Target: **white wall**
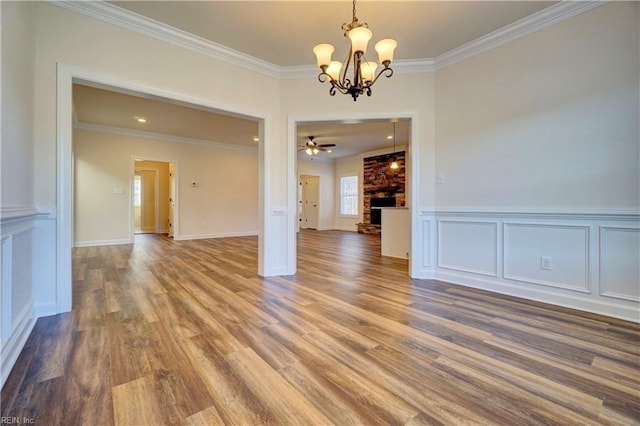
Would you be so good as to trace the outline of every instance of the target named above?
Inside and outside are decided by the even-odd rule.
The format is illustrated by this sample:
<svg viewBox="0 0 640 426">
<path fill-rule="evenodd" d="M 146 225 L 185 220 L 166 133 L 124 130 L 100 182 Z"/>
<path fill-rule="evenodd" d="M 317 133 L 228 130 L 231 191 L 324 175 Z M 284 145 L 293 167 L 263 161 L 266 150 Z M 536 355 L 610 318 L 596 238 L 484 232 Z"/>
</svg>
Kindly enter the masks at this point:
<svg viewBox="0 0 640 426">
<path fill-rule="evenodd" d="M 637 209 L 640 204 L 639 101 L 639 4 L 635 2 L 613 2 L 606 5 L 436 72 L 436 171 L 445 174 L 445 184 L 436 185 L 436 201 L 439 209 L 489 208 L 596 210 Z"/>
<path fill-rule="evenodd" d="M 0 308 L 0 387 L 4 383 L 28 336 L 35 323 L 34 314 L 35 307 L 33 285 L 34 272 L 40 265 L 34 261 L 34 231 L 37 221 L 33 190 L 34 154 L 33 141 L 34 87 L 36 4 L 23 2 L 0 2 L 1 26 L 1 139 L 2 143 L 1 168 Z"/>
<path fill-rule="evenodd" d="M 36 4 L 19 2 L 2 2 L 2 117 L 1 200 L 3 208 L 33 207 L 34 201 L 33 191 L 34 157 L 33 139 L 35 54 L 36 38 L 35 40 Z"/>
<path fill-rule="evenodd" d="M 318 230 L 324 230 L 334 229 L 334 212 L 335 208 L 334 197 L 335 176 L 334 169 L 334 161 L 298 159 L 297 164 L 298 178 L 303 175 L 319 176 L 319 217 Z"/>
<path fill-rule="evenodd" d="M 186 239 L 244 235 L 256 235 L 258 228 L 258 159 L 256 151 L 232 150 L 185 143 L 178 143 L 77 128 L 74 132 L 75 178 L 75 231 L 76 245 L 112 244 L 130 242 L 131 230 L 131 200 L 132 158 L 151 158 L 155 160 L 175 163 L 177 167 L 178 211 L 178 223 L 176 239 Z M 124 194 L 113 193 L 115 188 L 124 188 Z"/>
<path fill-rule="evenodd" d="M 640 107 L 640 5 L 636 2 L 613 2 L 436 72 L 436 172 L 444 174 L 445 182 L 436 186 L 436 213 L 429 218 L 428 233 L 434 241 L 435 277 L 442 280 L 624 318 L 640 321 L 639 305 L 640 211 Z"/>
</svg>

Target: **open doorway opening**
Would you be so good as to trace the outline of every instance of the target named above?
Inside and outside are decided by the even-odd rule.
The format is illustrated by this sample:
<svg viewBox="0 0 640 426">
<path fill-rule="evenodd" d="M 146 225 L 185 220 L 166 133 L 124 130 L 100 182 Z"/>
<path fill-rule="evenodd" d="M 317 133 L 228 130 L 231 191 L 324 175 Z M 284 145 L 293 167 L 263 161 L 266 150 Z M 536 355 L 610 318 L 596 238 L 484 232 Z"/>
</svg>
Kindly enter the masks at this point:
<svg viewBox="0 0 640 426">
<path fill-rule="evenodd" d="M 167 162 L 135 159 L 132 193 L 133 197 L 133 228 L 135 234 L 149 233 L 166 234 L 171 234 L 173 210 L 175 209 L 175 181 L 172 177 L 175 164 Z"/>
<path fill-rule="evenodd" d="M 412 116 L 399 115 L 386 118 L 365 118 L 350 120 L 297 121 L 294 126 L 297 149 L 298 201 L 299 229 L 312 228 L 314 210 L 311 198 L 314 194 L 312 182 L 307 181 L 309 176 L 319 176 L 321 199 L 318 210 L 321 217 L 321 229 L 343 231 L 366 235 L 369 240 L 375 239 L 380 248 L 380 255 L 406 260 L 408 273 L 411 248 L 410 181 L 412 172 L 411 163 Z M 326 212 L 324 202 L 327 198 L 331 199 L 330 213 Z M 316 151 L 310 145 L 310 141 L 315 144 Z"/>
</svg>

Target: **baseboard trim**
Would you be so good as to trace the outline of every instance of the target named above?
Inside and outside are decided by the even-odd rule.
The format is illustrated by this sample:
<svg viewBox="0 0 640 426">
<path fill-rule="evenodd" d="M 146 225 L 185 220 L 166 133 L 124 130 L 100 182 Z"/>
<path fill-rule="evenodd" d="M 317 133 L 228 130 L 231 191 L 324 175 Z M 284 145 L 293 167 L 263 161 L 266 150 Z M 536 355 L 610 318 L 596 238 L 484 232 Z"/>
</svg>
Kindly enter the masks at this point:
<svg viewBox="0 0 640 426">
<path fill-rule="evenodd" d="M 617 304 L 602 300 L 586 299 L 573 294 L 553 292 L 547 289 L 535 288 L 536 284 L 531 282 L 532 287 L 526 288 L 519 285 L 487 278 L 472 277 L 448 271 L 436 270 L 434 279 L 457 285 L 484 290 L 496 293 L 549 304 L 586 312 L 598 314 L 629 321 L 640 323 L 640 314 L 636 307 Z"/>
<path fill-rule="evenodd" d="M 224 233 L 206 234 L 202 234 L 182 235 L 174 237 L 174 240 L 186 240 L 209 239 L 222 238 L 235 237 L 254 236 L 258 236 L 258 231 L 249 231 L 247 232 Z"/>
<path fill-rule="evenodd" d="M 74 243 L 74 247 L 91 247 L 95 246 L 116 245 L 131 244 L 134 242 L 129 239 L 116 239 L 112 240 L 107 240 L 85 241 L 78 241 Z"/>
<path fill-rule="evenodd" d="M 30 302 L 21 313 L 18 319 L 18 323 L 9 339 L 3 343 L 1 351 L 0 376 L 0 388 L 4 385 L 21 352 L 25 345 L 29 336 L 35 325 L 37 319 L 33 314 L 33 301 Z"/>
</svg>

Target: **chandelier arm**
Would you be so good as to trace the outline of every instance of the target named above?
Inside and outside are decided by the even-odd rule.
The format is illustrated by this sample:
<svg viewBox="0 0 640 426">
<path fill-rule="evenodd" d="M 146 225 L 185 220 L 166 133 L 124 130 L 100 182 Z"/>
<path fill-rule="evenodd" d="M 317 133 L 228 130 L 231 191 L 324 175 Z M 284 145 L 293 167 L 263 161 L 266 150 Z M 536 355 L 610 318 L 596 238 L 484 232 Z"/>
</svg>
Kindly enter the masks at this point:
<svg viewBox="0 0 640 426">
<path fill-rule="evenodd" d="M 331 76 L 325 72 L 323 70 L 318 76 L 318 78 L 319 82 L 324 83 L 328 81 L 331 81 Z"/>
<path fill-rule="evenodd" d="M 393 69 L 389 67 L 386 67 L 380 71 L 376 76 L 373 81 L 372 81 L 365 87 L 371 87 L 378 79 L 381 75 L 386 74 L 384 75 L 388 78 L 392 76 L 393 74 Z"/>
<path fill-rule="evenodd" d="M 349 51 L 346 58 L 345 59 L 344 64 L 340 78 L 339 82 L 341 86 L 347 88 L 351 86 L 351 82 L 350 81 L 347 77 L 348 70 L 351 63 L 352 55 L 352 48 L 350 47 Z"/>
</svg>

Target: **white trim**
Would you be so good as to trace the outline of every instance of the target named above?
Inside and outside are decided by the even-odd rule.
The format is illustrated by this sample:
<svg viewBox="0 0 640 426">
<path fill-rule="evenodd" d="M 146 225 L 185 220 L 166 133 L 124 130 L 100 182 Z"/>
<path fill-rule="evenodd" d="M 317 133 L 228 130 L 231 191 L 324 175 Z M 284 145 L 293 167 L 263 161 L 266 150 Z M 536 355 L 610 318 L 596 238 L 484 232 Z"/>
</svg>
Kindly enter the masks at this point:
<svg viewBox="0 0 640 426">
<path fill-rule="evenodd" d="M 400 112 L 388 111 L 384 112 L 358 113 L 354 114 L 337 113 L 319 114 L 295 114 L 287 116 L 287 207 L 288 215 L 286 240 L 287 238 L 287 275 L 295 274 L 296 270 L 297 242 L 297 188 L 298 184 L 297 173 L 297 152 L 296 123 L 317 121 L 326 122 L 342 122 L 346 120 L 356 120 L 360 121 L 395 118 L 400 119 L 409 119 L 411 123 L 411 136 L 407 148 L 407 155 L 411 161 L 407 165 L 408 184 L 410 197 L 407 201 L 407 207 L 411 209 L 410 252 L 408 275 L 414 278 L 424 278 L 425 274 L 420 265 L 423 244 L 418 237 L 414 235 L 413 229 L 419 229 L 418 214 L 417 206 L 420 192 L 419 171 L 419 131 L 418 112 Z"/>
<path fill-rule="evenodd" d="M 435 68 L 438 70 L 498 47 L 541 30 L 570 18 L 604 5 L 607 1 L 562 1 L 551 6 L 465 44 L 435 57 Z"/>
<path fill-rule="evenodd" d="M 592 243 L 590 240 L 590 225 L 584 225 L 552 224 L 547 223 L 527 222 L 509 222 L 503 221 L 503 278 L 505 279 L 563 289 L 584 293 L 591 293 L 591 277 L 590 273 L 591 265 L 591 261 L 589 253 L 589 249 Z M 582 285 L 573 285 L 557 281 L 543 280 L 511 274 L 508 269 L 509 261 L 508 255 L 509 251 L 508 237 L 510 229 L 517 227 L 544 228 L 578 230 L 583 230 L 585 243 L 584 250 L 585 266 L 584 275 L 585 279 Z"/>
<path fill-rule="evenodd" d="M 465 217 L 498 217 L 502 218 L 551 219 L 586 220 L 634 221 L 640 223 L 640 211 L 631 209 L 602 209 L 598 208 L 588 209 L 562 208 L 558 207 L 525 209 L 521 208 L 500 208 L 499 210 L 488 208 L 459 207 L 461 208 L 438 208 L 434 210 L 421 210 L 426 214 L 434 213 L 440 216 Z"/>
<path fill-rule="evenodd" d="M 3 235 L 0 241 L 2 248 L 2 257 L 1 261 L 2 265 L 0 287 L 0 309 L 3 309 L 0 313 L 0 340 L 4 342 L 7 339 L 9 339 L 12 333 L 11 321 L 12 311 L 12 289 L 13 285 L 12 274 L 13 246 L 13 236 L 9 234 L 5 236 Z"/>
<path fill-rule="evenodd" d="M 257 72 L 273 78 L 280 78 L 280 68 L 273 64 L 187 32 L 113 5 L 104 1 L 55 1 L 47 0 L 48 4 L 64 8 L 114 25 L 128 30 L 154 38 L 173 45 Z"/>
<path fill-rule="evenodd" d="M 267 241 L 279 237 L 270 233 L 270 215 L 266 215 L 270 193 L 269 155 L 271 150 L 262 146 L 271 147 L 271 114 L 244 107 L 222 104 L 153 86 L 139 83 L 88 69 L 61 63 L 57 63 L 57 102 L 56 106 L 57 150 L 57 181 L 56 185 L 57 205 L 56 248 L 56 277 L 58 313 L 71 311 L 72 295 L 72 274 L 71 249 L 73 245 L 72 236 L 72 211 L 73 207 L 72 178 L 72 89 L 74 81 L 82 81 L 136 92 L 201 106 L 256 119 L 259 123 L 259 136 L 261 141 L 259 153 L 259 215 L 264 221 L 260 228 L 258 258 L 259 274 L 263 276 L 273 275 L 275 266 L 270 263 L 271 258 L 265 249 Z"/>
<path fill-rule="evenodd" d="M 606 275 L 607 271 L 604 265 L 605 254 L 607 249 L 607 239 L 605 238 L 607 231 L 640 232 L 640 227 L 636 226 L 601 226 L 598 227 L 598 234 L 599 242 L 598 249 L 599 275 L 599 293 L 601 296 L 625 300 L 636 302 L 640 302 L 640 297 L 632 295 L 613 292 L 612 291 L 604 290 L 608 281 Z"/>
<path fill-rule="evenodd" d="M 392 63 L 392 67 L 395 73 L 405 73 L 403 74 L 433 72 L 436 68 L 436 63 L 434 59 L 430 58 L 425 58 L 423 59 L 402 59 L 396 60 Z M 314 65 L 299 65 L 297 66 L 284 66 L 280 68 L 280 80 L 286 80 L 316 78 L 320 72 L 319 68 Z"/>
<path fill-rule="evenodd" d="M 187 240 L 210 239 L 237 237 L 254 236 L 258 236 L 258 231 L 248 231 L 244 232 L 222 233 L 202 234 L 182 235 L 177 238 L 174 238 L 174 240 Z"/>
<path fill-rule="evenodd" d="M 3 341 L 0 358 L 0 386 L 4 385 L 18 357 L 25 345 L 28 338 L 36 323 L 36 319 L 33 315 L 34 310 L 33 305 L 33 299 L 29 301 L 16 318 L 14 331 L 8 341 Z"/>
<path fill-rule="evenodd" d="M 110 240 L 104 240 L 82 241 L 78 241 L 74 243 L 74 247 L 90 247 L 99 246 L 116 245 L 133 244 L 134 241 L 127 239 L 114 239 Z"/>
<path fill-rule="evenodd" d="M 3 206 L 0 210 L 0 219 L 3 224 L 8 221 L 23 220 L 32 219 L 38 214 L 38 210 L 32 206 Z"/>
<path fill-rule="evenodd" d="M 498 235 L 499 224 L 497 221 L 481 220 L 437 219 L 437 267 L 442 268 L 449 269 L 457 271 L 466 272 L 494 277 L 498 277 L 499 242 Z M 443 251 L 442 244 L 443 236 L 442 223 L 478 225 L 493 225 L 493 270 L 479 270 L 468 268 L 461 266 L 444 264 L 441 259 Z"/>
<path fill-rule="evenodd" d="M 109 23 L 222 61 L 281 80 L 311 78 L 319 74 L 318 67 L 310 65 L 279 66 L 220 44 L 124 9 L 103 1 L 57 1 L 47 0 L 47 3 Z M 432 72 L 521 38 L 568 19 L 603 5 L 607 1 L 562 1 L 538 12 L 433 58 L 401 59 L 393 62 L 394 72 L 405 73 L 417 73 Z"/>
<path fill-rule="evenodd" d="M 146 138 L 175 143 L 193 144 L 210 148 L 217 148 L 238 151 L 253 152 L 257 152 L 258 148 L 255 146 L 250 146 L 224 143 L 200 139 L 182 137 L 153 132 L 143 131 L 110 126 L 79 122 L 74 124 L 74 128 L 82 129 L 92 131 L 102 132 L 135 137 Z"/>
<path fill-rule="evenodd" d="M 503 294 L 529 301 L 536 301 L 582 311 L 599 314 L 640 323 L 640 316 L 637 306 L 623 305 L 600 299 L 590 298 L 586 299 L 582 293 L 564 292 L 560 289 L 537 287 L 525 287 L 512 283 L 489 277 L 471 276 L 456 272 L 439 270 L 435 274 L 435 279 L 449 283 L 488 291 L 494 293 Z"/>
</svg>

